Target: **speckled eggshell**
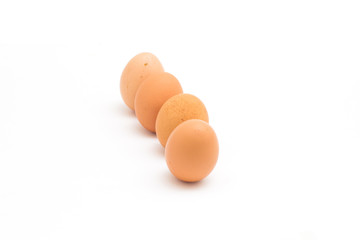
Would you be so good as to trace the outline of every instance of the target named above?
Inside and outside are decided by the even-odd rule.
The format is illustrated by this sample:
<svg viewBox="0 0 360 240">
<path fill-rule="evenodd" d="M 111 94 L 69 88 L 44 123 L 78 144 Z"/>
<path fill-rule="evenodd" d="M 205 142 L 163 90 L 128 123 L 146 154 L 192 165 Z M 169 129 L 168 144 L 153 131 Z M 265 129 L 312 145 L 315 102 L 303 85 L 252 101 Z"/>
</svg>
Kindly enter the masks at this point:
<svg viewBox="0 0 360 240">
<path fill-rule="evenodd" d="M 163 72 L 164 70 L 160 62 L 156 56 L 150 53 L 144 52 L 146 53 L 141 53 L 132 58 L 128 63 L 124 69 L 121 76 L 120 83 L 120 89 L 121 95 L 126 105 L 130 108 L 134 110 L 134 102 L 137 90 L 141 84 L 149 75 L 160 72 Z"/>
<path fill-rule="evenodd" d="M 139 88 L 135 98 L 135 113 L 139 121 L 143 127 L 152 132 L 155 132 L 155 125 L 157 116 L 159 111 L 162 106 L 167 100 L 173 96 L 183 92 L 181 86 L 179 82 L 172 74 L 165 72 L 160 72 L 162 73 L 153 74 L 148 77 L 141 85 Z"/>
<path fill-rule="evenodd" d="M 205 106 L 200 99 L 193 95 L 189 94 L 179 94 L 167 100 L 161 108 L 158 114 L 156 122 L 156 131 L 157 137 L 163 147 L 166 145 L 168 138 L 173 130 L 180 124 L 185 121 L 191 119 L 199 119 L 204 121 L 209 122 L 208 114 Z"/>
<path fill-rule="evenodd" d="M 196 119 L 192 119 L 184 122 L 177 126 L 171 134 L 166 145 L 165 151 L 165 155 L 168 168 L 175 177 L 186 182 L 197 182 L 208 176 L 215 166 L 218 158 L 219 148 L 217 137 L 214 131 L 208 123 L 204 121 Z"/>
</svg>

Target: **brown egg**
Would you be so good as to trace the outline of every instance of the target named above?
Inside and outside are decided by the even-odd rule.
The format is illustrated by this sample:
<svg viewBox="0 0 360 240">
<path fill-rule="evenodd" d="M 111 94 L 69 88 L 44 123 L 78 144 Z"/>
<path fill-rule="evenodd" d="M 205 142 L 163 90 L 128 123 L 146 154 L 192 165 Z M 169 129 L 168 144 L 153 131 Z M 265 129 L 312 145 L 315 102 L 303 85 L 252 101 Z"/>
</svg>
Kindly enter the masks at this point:
<svg viewBox="0 0 360 240">
<path fill-rule="evenodd" d="M 139 88 L 135 98 L 135 112 L 138 119 L 141 124 L 148 130 L 155 133 L 155 124 L 157 115 L 161 107 L 169 98 L 182 92 L 182 88 L 178 80 L 174 76 L 169 73 L 161 72 L 162 73 L 153 74 L 148 77 L 141 85 Z"/>
<path fill-rule="evenodd" d="M 199 181 L 208 176 L 215 166 L 218 158 L 219 149 L 218 142 L 215 132 L 207 122 L 197 119 L 193 119 L 184 122 L 177 126 L 171 134 L 166 145 L 165 152 L 166 161 L 169 169 L 174 176 L 183 181 L 188 182 L 194 182 Z"/>
<path fill-rule="evenodd" d="M 180 94 L 175 96 L 174 96 L 164 103 L 159 112 L 157 117 L 156 124 L 156 129 L 157 137 L 164 148 L 171 133 L 178 125 L 187 120 L 192 119 L 200 119 L 209 122 L 208 114 L 204 104 L 196 97 L 190 94 Z"/>
<path fill-rule="evenodd" d="M 139 87 L 145 78 L 154 73 L 163 72 L 164 70 L 160 62 L 157 57 L 150 53 L 140 53 L 131 59 L 126 66 L 121 76 L 120 85 L 120 89 L 121 95 L 124 101 L 128 107 L 134 110 L 134 102 L 136 93 Z"/>
</svg>

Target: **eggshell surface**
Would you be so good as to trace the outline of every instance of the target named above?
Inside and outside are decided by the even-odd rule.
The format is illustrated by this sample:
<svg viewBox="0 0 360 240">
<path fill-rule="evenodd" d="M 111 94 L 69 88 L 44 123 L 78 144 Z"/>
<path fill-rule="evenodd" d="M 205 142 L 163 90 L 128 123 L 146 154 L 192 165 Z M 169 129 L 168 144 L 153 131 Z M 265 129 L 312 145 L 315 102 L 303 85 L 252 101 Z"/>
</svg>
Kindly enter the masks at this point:
<svg viewBox="0 0 360 240">
<path fill-rule="evenodd" d="M 120 89 L 121 95 L 126 105 L 130 108 L 134 110 L 134 102 L 137 90 L 141 84 L 148 76 L 159 72 L 163 72 L 164 70 L 162 65 L 156 56 L 150 53 L 141 53 L 132 58 L 128 63 L 124 69 L 121 76 L 120 83 Z"/>
<path fill-rule="evenodd" d="M 197 182 L 208 176 L 215 166 L 218 158 L 219 148 L 218 141 L 215 132 L 207 122 L 196 119 L 192 119 L 182 123 L 174 129 L 169 138 L 165 150 L 165 155 L 168 168 L 175 177 L 186 182 Z"/>
<path fill-rule="evenodd" d="M 192 119 L 199 119 L 204 121 L 209 122 L 208 114 L 205 106 L 200 99 L 193 95 L 189 94 L 180 94 L 170 98 L 168 101 L 166 101 L 159 111 L 156 122 L 156 131 L 157 137 L 164 148 L 171 133 L 178 125 L 187 120 Z"/>
<path fill-rule="evenodd" d="M 183 92 L 181 86 L 179 82 L 174 76 L 169 73 L 165 72 L 160 72 L 162 73 L 153 74 L 148 77 L 140 86 L 136 95 L 135 100 L 135 113 L 139 121 L 143 127 L 152 132 L 155 132 L 155 125 L 157 116 L 160 109 L 165 102 L 171 97 L 178 94 Z"/>
</svg>

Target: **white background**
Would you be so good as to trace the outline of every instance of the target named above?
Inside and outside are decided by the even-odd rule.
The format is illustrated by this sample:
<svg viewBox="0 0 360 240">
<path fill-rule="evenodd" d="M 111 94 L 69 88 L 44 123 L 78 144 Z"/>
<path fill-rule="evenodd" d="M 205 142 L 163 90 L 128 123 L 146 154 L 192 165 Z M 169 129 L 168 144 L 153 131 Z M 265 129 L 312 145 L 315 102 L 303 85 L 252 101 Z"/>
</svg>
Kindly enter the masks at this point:
<svg viewBox="0 0 360 240">
<path fill-rule="evenodd" d="M 360 1 L 254 1 L 175 1 L 0 1 L 0 240 L 47 239 L 275 239 L 305 240 L 324 239 L 360 239 Z M 142 128 L 134 115 L 125 105 L 120 96 L 119 81 L 122 70 L 133 56 L 144 51 L 153 52 L 161 61 L 165 69 L 179 79 L 185 92 L 198 96 L 205 104 L 220 144 L 220 154 L 217 166 L 209 177 L 197 184 L 185 184 L 175 179 L 167 169 L 162 148 L 155 136 Z"/>
</svg>

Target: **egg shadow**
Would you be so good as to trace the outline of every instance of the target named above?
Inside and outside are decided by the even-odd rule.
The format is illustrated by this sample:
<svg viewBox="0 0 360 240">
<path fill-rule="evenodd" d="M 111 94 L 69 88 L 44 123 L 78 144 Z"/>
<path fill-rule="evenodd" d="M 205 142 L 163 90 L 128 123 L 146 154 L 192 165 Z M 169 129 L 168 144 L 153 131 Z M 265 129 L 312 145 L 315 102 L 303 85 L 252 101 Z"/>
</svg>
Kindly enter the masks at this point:
<svg viewBox="0 0 360 240">
<path fill-rule="evenodd" d="M 158 141 L 156 145 L 156 146 L 154 150 L 154 151 L 157 155 L 163 157 L 161 158 L 165 159 L 165 149 Z"/>
<path fill-rule="evenodd" d="M 127 106 L 125 104 L 121 103 L 122 104 L 118 103 L 120 104 L 116 104 L 116 112 L 120 115 L 125 117 L 134 118 L 136 117 L 135 112 Z"/>
<path fill-rule="evenodd" d="M 123 117 L 132 118 L 133 118 L 134 123 L 129 126 L 134 133 L 139 134 L 146 137 L 152 137 L 156 136 L 155 133 L 153 133 L 145 129 L 138 121 L 136 117 L 135 111 L 134 111 L 124 104 L 116 104 L 116 112 Z"/>
<path fill-rule="evenodd" d="M 164 181 L 168 183 L 173 187 L 177 187 L 177 188 L 189 190 L 190 189 L 197 189 L 202 188 L 207 185 L 206 180 L 202 180 L 197 182 L 185 182 L 178 179 L 169 172 L 168 171 L 165 175 L 164 173 Z"/>
<path fill-rule="evenodd" d="M 156 136 L 156 134 L 154 133 L 149 131 L 142 126 L 136 118 L 135 117 L 136 124 L 133 124 L 132 126 L 134 130 L 134 133 L 150 138 L 155 138 Z"/>
</svg>

